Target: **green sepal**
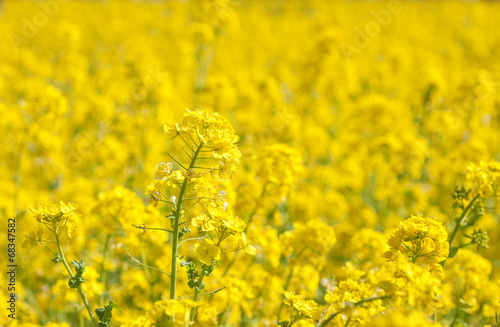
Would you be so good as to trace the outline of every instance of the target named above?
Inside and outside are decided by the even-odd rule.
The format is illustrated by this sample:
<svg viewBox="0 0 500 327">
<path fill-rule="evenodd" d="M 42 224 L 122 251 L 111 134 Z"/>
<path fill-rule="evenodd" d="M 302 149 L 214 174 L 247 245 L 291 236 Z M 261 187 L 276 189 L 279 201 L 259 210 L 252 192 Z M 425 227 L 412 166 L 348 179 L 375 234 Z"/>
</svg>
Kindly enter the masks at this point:
<svg viewBox="0 0 500 327">
<path fill-rule="evenodd" d="M 214 269 L 215 269 L 215 265 L 216 261 L 214 260 L 213 260 L 211 265 L 207 265 L 203 264 L 202 267 L 202 269 L 204 273 L 206 276 L 210 276 Z"/>
<path fill-rule="evenodd" d="M 68 282 L 68 286 L 71 288 L 78 288 L 83 282 L 84 284 L 83 274 L 85 271 L 85 264 L 83 260 L 78 261 L 73 259 L 72 263 L 75 268 L 76 273 L 74 277 L 73 278 L 72 276 Z"/>
<path fill-rule="evenodd" d="M 187 262 L 183 260 L 180 262 L 181 267 L 186 267 L 186 272 L 188 276 L 188 285 L 191 289 L 195 287 L 197 283 L 197 280 L 199 276 L 199 274 L 196 268 L 196 266 L 194 262 Z"/>
<path fill-rule="evenodd" d="M 115 309 L 119 310 L 121 314 L 122 313 L 122 309 L 115 303 L 112 301 L 110 301 L 109 304 L 102 308 L 95 309 L 96 314 L 100 322 L 99 322 L 98 326 L 101 327 L 105 327 L 109 325 L 110 325 L 112 316 L 112 310 Z"/>
<path fill-rule="evenodd" d="M 202 280 L 201 285 L 197 286 L 199 285 L 195 285 L 196 290 L 199 292 L 204 289 L 206 284 L 205 284 Z"/>
<path fill-rule="evenodd" d="M 58 253 L 56 253 L 55 257 L 52 259 L 50 260 L 56 264 L 60 262 L 62 262 L 62 256 Z"/>
<path fill-rule="evenodd" d="M 181 230 L 179 231 L 178 238 L 180 240 L 182 240 L 184 236 L 184 234 L 192 232 L 191 231 L 191 229 L 186 229 L 185 226 L 182 226 Z"/>
</svg>

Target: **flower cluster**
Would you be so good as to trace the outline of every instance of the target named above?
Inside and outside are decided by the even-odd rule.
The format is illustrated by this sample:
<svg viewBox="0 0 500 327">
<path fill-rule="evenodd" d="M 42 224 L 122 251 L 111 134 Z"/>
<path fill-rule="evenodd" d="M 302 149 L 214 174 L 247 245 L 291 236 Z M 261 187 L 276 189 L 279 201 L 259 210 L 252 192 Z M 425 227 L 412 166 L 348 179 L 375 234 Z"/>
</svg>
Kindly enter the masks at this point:
<svg viewBox="0 0 500 327">
<path fill-rule="evenodd" d="M 30 208 L 30 210 L 34 215 L 35 219 L 39 222 L 43 224 L 48 228 L 57 230 L 60 228 L 64 230 L 70 238 L 73 232 L 75 232 L 77 227 L 76 222 L 80 217 L 80 215 L 77 211 L 79 206 L 71 202 L 65 203 L 61 201 L 59 204 L 50 204 L 48 205 L 38 204 L 36 208 Z"/>
<path fill-rule="evenodd" d="M 430 218 L 424 217 L 422 215 L 412 216 L 402 222 L 397 230 L 393 232 L 388 240 L 388 244 L 392 248 L 384 254 L 384 257 L 395 262 L 400 254 L 406 255 L 413 263 L 425 265 L 435 274 L 442 277 L 442 267 L 438 264 L 447 258 L 449 254 L 448 234 L 442 223 Z"/>
<path fill-rule="evenodd" d="M 496 194 L 496 190 L 500 184 L 500 162 L 494 161 L 495 160 L 487 162 L 482 161 L 478 164 L 472 163 L 469 164 L 466 179 L 472 183 L 472 188 L 473 192 L 472 196 L 479 195 L 484 198 L 488 198 Z"/>
<path fill-rule="evenodd" d="M 289 327 L 293 325 L 299 321 L 303 319 L 312 318 L 313 313 L 317 310 L 317 303 L 314 301 L 305 299 L 301 296 L 293 294 L 294 292 L 285 291 L 284 294 L 285 297 L 284 302 L 291 310 L 290 319 L 289 321 L 280 322 L 280 325 L 283 326 Z"/>
<path fill-rule="evenodd" d="M 435 270 L 434 266 L 429 270 L 411 262 L 404 256 L 400 255 L 397 259 L 392 268 L 393 273 L 392 278 L 389 278 L 390 283 L 387 289 L 387 293 L 395 303 L 401 306 L 407 305 L 418 308 L 427 314 L 431 313 L 435 309 L 443 306 L 443 293 L 441 284 L 442 270 Z"/>
<path fill-rule="evenodd" d="M 178 136 L 189 140 L 195 137 L 199 140 L 200 145 L 211 150 L 208 152 L 214 160 L 218 161 L 212 168 L 213 175 L 223 180 L 231 179 L 238 167 L 241 154 L 236 144 L 239 139 L 230 123 L 219 114 L 206 110 L 202 110 L 198 109 L 193 111 L 189 110 L 185 113 L 184 118 L 181 124 L 176 123 L 174 126 L 165 125 L 164 130 L 173 138 Z"/>
<path fill-rule="evenodd" d="M 372 317 L 385 310 L 382 299 L 383 293 L 382 291 L 373 290 L 372 285 L 366 282 L 360 282 L 349 278 L 344 281 L 340 281 L 336 287 L 325 295 L 324 299 L 329 304 L 328 309 L 329 316 L 331 316 L 336 312 L 341 312 L 343 315 L 337 315 L 331 320 L 334 326 L 346 324 L 344 317 L 349 317 L 349 321 L 353 323 L 362 325 L 368 323 Z M 368 301 L 365 299 L 373 299 Z"/>
<path fill-rule="evenodd" d="M 256 250 L 247 239 L 245 232 L 246 228 L 246 224 L 238 217 L 233 216 L 232 214 L 227 212 L 224 208 L 212 205 L 207 206 L 207 212 L 195 217 L 191 221 L 192 225 L 200 228 L 202 232 L 207 232 L 215 241 L 204 241 L 204 246 L 197 247 L 203 249 L 206 247 L 213 247 L 214 242 L 220 244 L 230 236 L 235 235 L 239 237 L 240 248 L 245 250 L 248 254 L 255 255 Z M 200 260 L 207 264 L 211 264 L 203 260 L 200 256 Z M 214 256 L 213 259 L 218 261 L 218 257 Z M 207 242 L 212 242 L 206 245 Z"/>
<path fill-rule="evenodd" d="M 315 265 L 319 265 L 324 264 L 324 258 L 336 243 L 336 237 L 333 228 L 327 225 L 319 219 L 315 219 L 305 223 L 296 223 L 294 230 L 285 232 L 281 237 L 281 241 L 285 256 L 289 256 L 293 255 L 292 260 L 303 264 L 307 263 L 311 263 Z"/>
</svg>

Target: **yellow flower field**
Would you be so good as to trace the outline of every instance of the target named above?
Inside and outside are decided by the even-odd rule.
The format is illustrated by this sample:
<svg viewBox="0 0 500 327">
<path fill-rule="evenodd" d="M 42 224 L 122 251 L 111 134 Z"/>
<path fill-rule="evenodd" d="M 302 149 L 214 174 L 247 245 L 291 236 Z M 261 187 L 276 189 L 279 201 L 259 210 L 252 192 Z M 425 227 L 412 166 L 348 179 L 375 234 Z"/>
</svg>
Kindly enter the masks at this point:
<svg viewBox="0 0 500 327">
<path fill-rule="evenodd" d="M 500 27 L 497 23 L 500 3 L 484 1 L 302 1 L 196 0 L 192 1 L 120 0 L 99 1 L 67 0 L 7 0 L 0 3 L 0 169 L 0 209 L 3 219 L 1 293 L 1 326 L 92 327 L 237 326 L 500 326 L 500 83 Z"/>
</svg>

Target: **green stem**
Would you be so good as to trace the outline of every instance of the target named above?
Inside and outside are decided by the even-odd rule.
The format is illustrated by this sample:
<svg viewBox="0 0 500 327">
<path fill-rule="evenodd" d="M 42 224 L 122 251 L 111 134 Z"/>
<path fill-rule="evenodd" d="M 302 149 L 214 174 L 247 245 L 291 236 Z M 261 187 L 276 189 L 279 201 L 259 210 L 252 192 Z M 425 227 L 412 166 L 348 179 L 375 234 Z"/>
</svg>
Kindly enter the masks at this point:
<svg viewBox="0 0 500 327">
<path fill-rule="evenodd" d="M 381 300 L 386 299 L 391 297 L 389 296 L 387 296 L 383 295 L 385 296 L 372 297 L 361 300 L 357 302 L 352 303 L 354 307 L 364 303 L 376 300 Z M 323 327 L 325 326 L 338 315 L 342 313 L 345 309 L 343 309 L 334 313 L 325 320 L 320 324 L 318 324 L 319 327 Z"/>
<path fill-rule="evenodd" d="M 292 277 L 293 275 L 294 267 L 296 266 L 292 266 L 292 267 L 288 276 L 286 282 L 284 289 L 286 292 L 288 288 Z M 279 308 L 277 316 L 279 322 L 280 316 L 280 315 L 284 306 L 284 303 L 282 299 L 281 303 L 280 308 Z"/>
<path fill-rule="evenodd" d="M 175 299 L 176 295 L 177 266 L 177 259 L 179 236 L 180 220 L 181 216 L 184 194 L 186 190 L 188 182 L 188 178 L 185 178 L 181 187 L 178 199 L 177 198 L 176 210 L 174 216 L 174 226 L 173 235 L 172 254 L 171 274 L 170 288 L 170 299 Z M 203 143 L 201 143 L 194 154 L 191 162 L 189 168 L 185 171 L 189 171 L 195 164 L 196 159 L 200 152 L 203 147 Z"/>
<path fill-rule="evenodd" d="M 126 254 L 131 258 L 132 262 L 136 263 L 136 265 L 140 265 L 153 270 L 157 271 L 170 277 L 170 274 L 158 268 L 153 267 L 143 263 L 136 259 L 129 253 Z"/>
<path fill-rule="evenodd" d="M 98 327 L 98 325 L 88 301 L 80 285 L 79 287 L 78 285 L 77 289 L 84 304 L 87 310 L 91 320 L 94 327 Z M 55 233 L 58 249 L 60 256 L 61 254 L 62 262 L 71 278 L 75 277 L 65 258 L 64 253 L 60 244 L 59 237 L 56 231 Z"/>
<path fill-rule="evenodd" d="M 197 240 L 201 240 L 206 238 L 206 236 L 201 236 L 203 237 L 198 237 L 185 239 L 181 242 L 178 245 L 178 247 L 184 243 L 188 241 Z"/>
<path fill-rule="evenodd" d="M 290 323 L 289 327 L 291 327 L 296 324 L 299 320 L 298 317 L 296 318 L 294 318 Z"/>
<path fill-rule="evenodd" d="M 173 231 L 171 230 L 160 228 L 156 228 L 148 227 L 132 224 L 132 226 L 136 227 L 138 229 L 145 230 L 143 231 L 150 230 L 158 230 L 165 231 L 171 233 L 173 233 Z"/>
<path fill-rule="evenodd" d="M 467 213 L 472 206 L 475 201 L 479 198 L 479 194 L 475 196 L 466 208 L 465 208 L 460 217 L 457 221 L 454 229 L 451 234 L 449 242 L 450 247 L 450 249 L 455 236 L 459 229 L 463 219 L 464 219 Z"/>
<path fill-rule="evenodd" d="M 103 307 L 104 300 L 104 296 L 107 291 L 107 277 L 105 268 L 105 264 L 109 246 L 109 243 L 111 238 L 111 234 L 108 233 L 106 236 L 106 240 L 105 241 L 102 255 L 103 257 L 101 266 L 100 281 L 104 286 L 105 292 L 102 293 L 100 297 L 100 304 L 99 302 L 100 307 Z"/>
<path fill-rule="evenodd" d="M 212 295 L 221 291 L 227 287 L 222 287 L 220 288 L 219 288 L 213 291 L 199 294 L 199 296 L 208 295 Z M 194 295 L 190 296 L 188 296 L 176 299 L 178 300 L 178 301 L 189 298 L 194 297 Z"/>
<path fill-rule="evenodd" d="M 194 324 L 194 320 L 196 309 L 196 304 L 198 300 L 200 293 L 202 283 L 205 275 L 205 272 L 202 268 L 202 272 L 200 277 L 195 288 L 195 292 L 193 296 L 193 301 L 195 302 L 195 306 L 191 309 L 190 314 L 190 325 Z M 219 239 L 218 244 L 217 242 L 216 246 L 219 247 L 223 239 Z M 212 292 L 212 297 L 215 293 L 217 292 Z M 212 263 L 216 262 L 215 261 L 214 259 Z"/>
<path fill-rule="evenodd" d="M 195 303 L 196 304 L 198 300 L 202 283 L 205 274 L 203 270 L 202 273 L 199 279 L 195 288 L 195 292 L 193 298 L 193 300 Z M 191 308 L 189 322 L 191 323 L 189 324 L 194 323 L 194 319 L 196 310 L 196 305 Z"/>
</svg>

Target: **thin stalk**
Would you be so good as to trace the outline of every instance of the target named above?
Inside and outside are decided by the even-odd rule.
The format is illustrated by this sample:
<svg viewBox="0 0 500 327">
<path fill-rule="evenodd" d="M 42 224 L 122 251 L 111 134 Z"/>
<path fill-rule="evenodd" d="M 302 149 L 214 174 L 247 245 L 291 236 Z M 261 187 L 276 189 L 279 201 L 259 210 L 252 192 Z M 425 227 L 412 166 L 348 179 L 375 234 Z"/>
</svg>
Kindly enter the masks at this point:
<svg viewBox="0 0 500 327">
<path fill-rule="evenodd" d="M 190 316 L 190 320 L 189 318 L 190 325 L 194 324 L 194 320 L 196 309 L 196 304 L 198 300 L 200 293 L 202 282 L 205 275 L 205 273 L 203 269 L 201 275 L 198 280 L 197 285 L 195 288 L 195 292 L 193 296 L 193 300 L 195 303 L 195 307 L 194 305 L 192 309 L 191 307 Z M 223 239 L 220 238 L 216 245 L 218 248 L 223 240 Z M 210 294 L 214 294 L 217 292 L 210 292 L 212 293 L 207 293 Z M 215 261 L 214 259 L 213 262 Z"/>
<path fill-rule="evenodd" d="M 200 202 L 199 200 L 197 201 L 190 206 L 189 208 L 184 211 L 185 214 L 190 211 L 193 207 L 199 203 Z M 182 223 L 181 224 L 188 222 L 190 221 L 186 221 Z"/>
<path fill-rule="evenodd" d="M 105 264 L 108 250 L 109 244 L 111 238 L 111 234 L 108 233 L 106 236 L 106 239 L 104 244 L 102 256 L 103 256 L 101 267 L 100 280 L 100 281 L 104 286 L 106 292 L 107 290 L 107 277 L 105 268 Z M 100 297 L 100 307 L 102 307 L 104 302 L 104 296 L 105 292 L 103 292 Z"/>
<path fill-rule="evenodd" d="M 391 297 L 388 296 L 380 296 L 376 297 L 372 297 L 361 300 L 357 302 L 352 303 L 354 307 L 364 303 L 376 300 L 381 300 L 386 299 Z M 325 326 L 338 315 L 342 313 L 345 309 L 341 310 L 340 310 L 334 313 L 325 320 L 320 324 L 318 324 L 319 327 L 323 327 Z"/>
<path fill-rule="evenodd" d="M 294 267 L 293 265 L 288 276 L 286 282 L 284 289 L 285 291 L 287 290 L 291 280 L 291 279 L 293 275 Z M 280 315 L 284 306 L 284 302 L 282 301 L 281 300 L 281 304 L 277 314 L 278 320 L 280 319 Z"/>
<path fill-rule="evenodd" d="M 170 233 L 174 233 L 173 232 L 172 230 L 169 230 L 161 228 L 155 228 L 149 227 L 138 225 L 133 224 L 131 225 L 137 228 L 137 229 L 141 229 L 145 231 L 148 230 L 160 230 L 165 231 Z"/>
<path fill-rule="evenodd" d="M 173 232 L 172 255 L 171 273 L 170 292 L 170 299 L 176 299 L 176 291 L 177 269 L 177 255 L 178 251 L 179 235 L 180 221 L 184 196 L 188 183 L 188 179 L 184 178 L 183 184 L 182 184 L 177 202 L 176 209 L 174 216 L 174 228 Z M 194 154 L 189 167 L 186 171 L 189 171 L 194 166 L 198 156 L 203 146 L 201 142 Z"/>
<path fill-rule="evenodd" d="M 178 165 L 187 171 L 189 169 L 187 169 L 178 161 L 171 155 L 168 153 L 166 154 L 171 157 Z"/>
<path fill-rule="evenodd" d="M 198 147 L 202 144 L 200 142 L 200 145 L 197 144 L 193 138 L 191 134 L 192 133 L 188 133 L 188 134 L 192 141 L 195 146 Z M 204 146 L 207 148 L 211 148 L 212 147 Z"/>
<path fill-rule="evenodd" d="M 195 152 L 191 146 L 182 136 L 183 135 L 179 135 L 179 136 L 184 142 L 192 152 L 193 153 Z"/>
<path fill-rule="evenodd" d="M 80 285 L 79 287 L 78 285 L 77 289 L 84 304 L 86 308 L 91 319 L 92 323 L 94 327 L 98 327 L 98 325 L 88 301 Z M 54 233 L 56 237 L 57 245 L 59 253 L 61 256 L 63 264 L 71 278 L 75 277 L 65 258 L 64 253 L 60 244 L 59 237 L 57 233 Z"/>
<path fill-rule="evenodd" d="M 248 218 L 245 229 L 244 231 L 246 232 L 253 219 L 259 208 L 261 198 L 262 199 L 263 199 L 265 194 L 268 183 L 265 183 L 263 187 L 260 195 L 256 200 L 256 204 L 253 211 L 251 213 Z"/>
<path fill-rule="evenodd" d="M 475 201 L 479 198 L 479 194 L 475 196 L 469 204 L 464 210 L 461 215 L 459 219 L 458 219 L 454 229 L 451 234 L 449 242 L 450 247 L 450 249 L 455 236 L 459 229 L 463 219 L 464 219 L 467 213 L 472 206 Z"/>
<path fill-rule="evenodd" d="M 171 275 L 166 272 L 162 270 L 148 265 L 143 263 L 136 259 L 131 255 L 128 252 L 127 254 L 135 264 L 140 265 L 141 265 L 150 269 L 157 271 L 170 277 Z"/>
<path fill-rule="evenodd" d="M 202 284 L 203 279 L 205 275 L 204 271 L 202 271 L 202 273 L 199 279 L 195 288 L 195 292 L 193 296 L 193 300 L 196 304 L 197 303 L 200 293 L 200 291 L 199 290 Z M 196 306 L 191 307 L 189 322 L 193 324 L 194 320 L 196 310 Z"/>
<path fill-rule="evenodd" d="M 187 152 L 185 148 L 183 148 L 183 150 L 187 156 L 191 159 L 192 157 L 192 153 L 191 155 Z"/>
<path fill-rule="evenodd" d="M 297 318 L 292 319 L 292 321 L 290 323 L 290 327 L 291 327 L 297 323 L 300 319 L 300 316 L 295 317 Z"/>
<path fill-rule="evenodd" d="M 197 240 L 201 240 L 205 238 L 207 236 L 203 236 L 201 237 L 189 238 L 182 241 L 178 244 L 178 247 L 184 243 L 188 241 Z"/>
<path fill-rule="evenodd" d="M 168 171 L 169 176 L 170 176 L 176 185 L 180 188 L 182 188 L 182 187 L 176 179 L 171 173 L 172 172 Z"/>
<path fill-rule="evenodd" d="M 45 248 L 55 256 L 57 255 L 44 244 L 43 243 L 42 241 L 38 241 L 38 243 L 45 247 Z"/>
<path fill-rule="evenodd" d="M 190 198 L 184 198 L 184 201 L 193 200 L 207 199 L 208 200 L 216 200 L 212 197 L 194 197 Z"/>
<path fill-rule="evenodd" d="M 209 295 L 217 293 L 221 291 L 227 287 L 222 287 L 220 288 L 219 288 L 213 291 L 204 293 L 200 293 L 199 296 Z M 189 298 L 194 297 L 194 295 L 190 295 L 192 296 L 187 296 L 180 298 L 177 299 L 178 301 Z"/>
</svg>

